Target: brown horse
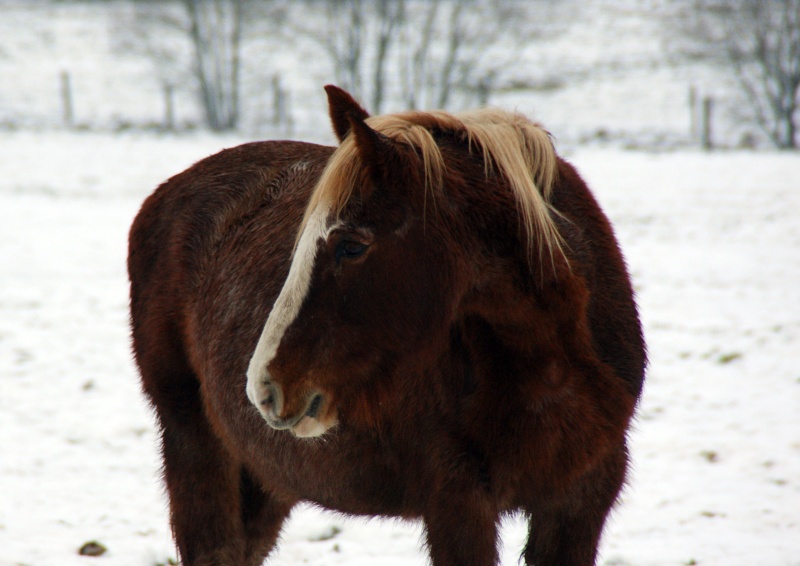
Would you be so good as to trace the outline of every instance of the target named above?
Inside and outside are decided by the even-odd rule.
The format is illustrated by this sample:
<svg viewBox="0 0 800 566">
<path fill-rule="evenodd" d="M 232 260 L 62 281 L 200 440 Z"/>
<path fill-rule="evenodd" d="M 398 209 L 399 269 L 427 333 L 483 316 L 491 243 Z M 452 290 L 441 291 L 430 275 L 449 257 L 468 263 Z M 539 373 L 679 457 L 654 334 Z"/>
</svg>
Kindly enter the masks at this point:
<svg viewBox="0 0 800 566">
<path fill-rule="evenodd" d="M 519 115 L 487 110 L 457 115 L 417 112 L 371 118 L 345 91 L 327 86 L 333 129 L 342 143 L 336 148 L 286 141 L 247 144 L 220 152 L 167 181 L 146 200 L 131 229 L 129 259 L 133 344 L 144 387 L 160 421 L 172 527 L 184 565 L 257 565 L 274 547 L 285 517 L 302 500 L 349 514 L 423 519 L 430 558 L 435 566 L 495 565 L 501 516 L 519 511 L 530 521 L 524 562 L 537 565 L 593 565 L 604 521 L 623 484 L 627 466 L 626 434 L 643 381 L 646 354 L 628 274 L 609 223 L 575 169 L 555 155 L 548 133 Z"/>
</svg>

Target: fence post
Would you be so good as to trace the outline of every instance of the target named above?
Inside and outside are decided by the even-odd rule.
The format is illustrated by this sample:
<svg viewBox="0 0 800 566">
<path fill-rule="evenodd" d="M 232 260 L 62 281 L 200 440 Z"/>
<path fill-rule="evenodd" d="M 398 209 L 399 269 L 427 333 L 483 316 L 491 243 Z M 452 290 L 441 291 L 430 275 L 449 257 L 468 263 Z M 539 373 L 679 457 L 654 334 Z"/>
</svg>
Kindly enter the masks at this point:
<svg viewBox="0 0 800 566">
<path fill-rule="evenodd" d="M 63 69 L 60 74 L 60 90 L 62 106 L 62 114 L 64 123 L 68 128 L 72 128 L 74 125 L 74 121 L 73 98 L 71 80 L 70 74 Z"/>
<path fill-rule="evenodd" d="M 291 107 L 291 100 L 290 91 L 284 90 L 282 91 L 283 97 L 284 121 L 284 125 L 285 135 L 290 138 L 294 135 L 294 124 L 292 116 Z"/>
<path fill-rule="evenodd" d="M 285 107 L 284 92 L 281 87 L 280 76 L 276 74 L 272 78 L 273 113 L 272 120 L 274 126 L 279 126 L 284 122 L 285 116 Z"/>
<path fill-rule="evenodd" d="M 689 115 L 690 121 L 689 125 L 690 133 L 690 139 L 693 143 L 699 136 L 697 98 L 697 89 L 693 84 L 689 90 L 688 102 L 689 106 Z"/>
<path fill-rule="evenodd" d="M 712 130 L 712 123 L 711 125 L 714 99 L 710 97 L 704 97 L 702 106 L 701 127 L 701 145 L 703 149 L 708 150 L 713 149 Z"/>
<path fill-rule="evenodd" d="M 164 120 L 164 129 L 168 131 L 172 131 L 175 129 L 174 110 L 174 98 L 173 87 L 168 84 L 164 84 L 164 107 L 165 111 Z"/>
</svg>

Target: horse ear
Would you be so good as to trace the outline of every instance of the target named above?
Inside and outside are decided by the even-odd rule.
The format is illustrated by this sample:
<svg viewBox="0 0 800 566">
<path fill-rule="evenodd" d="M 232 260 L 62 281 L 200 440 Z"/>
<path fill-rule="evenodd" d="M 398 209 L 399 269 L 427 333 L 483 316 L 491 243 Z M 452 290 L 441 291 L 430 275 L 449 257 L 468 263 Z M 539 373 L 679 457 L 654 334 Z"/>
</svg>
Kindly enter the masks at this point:
<svg viewBox="0 0 800 566">
<path fill-rule="evenodd" d="M 349 130 L 354 139 L 360 155 L 366 165 L 372 169 L 373 175 L 377 175 L 387 164 L 387 159 L 391 153 L 393 148 L 392 142 L 389 138 L 369 127 L 366 123 L 363 118 L 352 114 L 348 114 Z"/>
<path fill-rule="evenodd" d="M 358 104 L 352 96 L 342 89 L 333 85 L 327 85 L 324 87 L 328 97 L 329 107 L 329 113 L 331 118 L 334 131 L 341 143 L 350 132 L 353 119 L 362 122 L 369 117 L 368 112 Z"/>
<path fill-rule="evenodd" d="M 353 136 L 358 151 L 363 161 L 373 177 L 377 179 L 384 175 L 394 148 L 393 142 L 387 137 L 371 128 L 365 121 L 370 115 L 354 99 L 349 93 L 333 85 L 326 85 L 325 89 L 328 96 L 330 114 L 335 132 L 341 143 L 348 136 Z"/>
</svg>

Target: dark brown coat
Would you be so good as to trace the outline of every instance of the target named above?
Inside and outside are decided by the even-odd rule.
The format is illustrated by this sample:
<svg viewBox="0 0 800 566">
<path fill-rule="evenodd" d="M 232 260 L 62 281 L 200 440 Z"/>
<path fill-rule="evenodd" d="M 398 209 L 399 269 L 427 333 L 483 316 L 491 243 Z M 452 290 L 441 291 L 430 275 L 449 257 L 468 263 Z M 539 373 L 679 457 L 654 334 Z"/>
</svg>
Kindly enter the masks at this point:
<svg viewBox="0 0 800 566">
<path fill-rule="evenodd" d="M 574 168 L 559 158 L 550 203 L 564 254 L 530 251 L 513 194 L 502 173 L 488 171 L 480 151 L 471 151 L 462 132 L 430 129 L 446 165 L 438 192 L 431 198 L 418 150 L 369 128 L 364 111 L 341 91 L 329 89 L 335 131 L 342 139 L 356 135 L 364 171 L 359 186 L 338 213 L 348 229 L 320 245 L 309 290 L 298 317 L 287 330 L 270 368 L 288 403 L 314 385 L 339 423 L 320 439 L 297 438 L 288 431 L 271 429 L 245 394 L 247 365 L 289 269 L 295 238 L 314 189 L 335 148 L 295 142 L 256 142 L 219 152 L 163 183 L 145 202 L 131 229 L 129 261 L 133 345 L 145 392 L 157 412 L 162 432 L 164 469 L 174 533 L 183 565 L 257 565 L 271 551 L 290 508 L 303 499 L 344 513 L 424 519 L 433 566 L 496 564 L 497 526 L 502 514 L 521 511 L 531 524 L 524 562 L 539 565 L 593 565 L 602 527 L 624 481 L 627 465 L 626 433 L 644 378 L 645 352 L 630 281 L 609 222 Z M 353 262 L 336 254 L 349 229 L 366 226 L 372 234 L 368 252 Z"/>
</svg>

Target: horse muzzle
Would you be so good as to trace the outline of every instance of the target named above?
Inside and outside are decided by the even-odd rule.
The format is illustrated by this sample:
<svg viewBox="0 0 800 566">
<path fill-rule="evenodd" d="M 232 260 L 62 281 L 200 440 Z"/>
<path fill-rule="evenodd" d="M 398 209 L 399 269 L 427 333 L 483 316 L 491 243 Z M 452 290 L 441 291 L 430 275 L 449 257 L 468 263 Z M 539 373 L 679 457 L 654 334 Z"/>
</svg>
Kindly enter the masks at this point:
<svg viewBox="0 0 800 566">
<path fill-rule="evenodd" d="M 322 417 L 325 406 L 325 397 L 320 391 L 314 391 L 306 396 L 300 410 L 294 412 L 286 410 L 286 401 L 283 390 L 280 385 L 272 381 L 268 377 L 264 377 L 253 387 L 248 386 L 248 395 L 251 401 L 257 407 L 269 426 L 276 430 L 288 430 L 298 437 L 317 437 L 323 434 L 336 423 Z"/>
</svg>

